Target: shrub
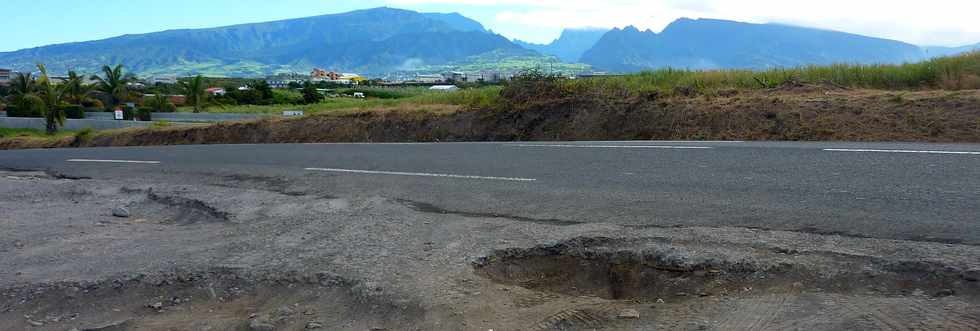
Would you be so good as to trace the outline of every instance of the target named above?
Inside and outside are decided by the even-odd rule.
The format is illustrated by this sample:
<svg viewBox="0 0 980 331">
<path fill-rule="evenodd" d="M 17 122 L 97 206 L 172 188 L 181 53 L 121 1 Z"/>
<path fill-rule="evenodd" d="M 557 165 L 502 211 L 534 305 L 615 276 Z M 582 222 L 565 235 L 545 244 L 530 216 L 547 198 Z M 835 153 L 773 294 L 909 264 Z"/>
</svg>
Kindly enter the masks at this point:
<svg viewBox="0 0 980 331">
<path fill-rule="evenodd" d="M 126 120 L 132 120 L 134 119 L 136 114 L 136 110 L 134 108 L 130 107 L 124 107 L 123 109 L 122 107 L 123 113 L 123 119 Z"/>
<path fill-rule="evenodd" d="M 105 109 L 104 103 L 97 99 L 87 99 L 82 101 L 81 105 L 85 108 L 90 110 L 91 111 L 95 109 L 99 111 L 101 111 Z"/>
<path fill-rule="evenodd" d="M 164 120 L 157 120 L 159 121 L 155 121 L 151 124 L 151 128 L 164 128 L 169 127 L 173 124 L 168 121 Z"/>
<path fill-rule="evenodd" d="M 84 108 L 80 105 L 62 105 L 61 108 L 65 113 L 67 119 L 85 119 L 85 112 Z"/>
<path fill-rule="evenodd" d="M 39 118 L 43 117 L 41 113 L 35 109 L 28 109 L 24 110 L 17 107 L 13 105 L 6 107 L 7 115 L 9 117 L 20 117 Z"/>
<path fill-rule="evenodd" d="M 82 145 L 90 141 L 95 136 L 95 131 L 91 128 L 85 128 L 75 133 L 75 139 L 76 145 Z"/>
<path fill-rule="evenodd" d="M 137 120 L 142 121 L 151 121 L 153 109 L 146 107 L 140 107 L 136 112 L 135 117 Z"/>
</svg>

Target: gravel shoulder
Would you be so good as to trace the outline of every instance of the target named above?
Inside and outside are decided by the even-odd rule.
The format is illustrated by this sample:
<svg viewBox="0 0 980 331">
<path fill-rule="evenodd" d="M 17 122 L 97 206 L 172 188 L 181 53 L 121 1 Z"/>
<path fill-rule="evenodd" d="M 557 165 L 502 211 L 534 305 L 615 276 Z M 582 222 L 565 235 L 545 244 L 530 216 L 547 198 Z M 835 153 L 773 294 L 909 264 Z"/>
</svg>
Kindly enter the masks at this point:
<svg viewBox="0 0 980 331">
<path fill-rule="evenodd" d="M 563 224 L 485 215 L 450 214 L 429 210 L 409 201 L 375 197 L 336 197 L 280 188 L 268 189 L 244 178 L 224 178 L 221 184 L 182 185 L 138 179 L 103 180 L 59 178 L 56 173 L 0 171 L 0 330 L 142 330 L 307 329 L 344 330 L 607 330 L 664 329 L 725 330 L 788 329 L 976 329 L 980 322 L 980 246 L 845 237 L 833 235 L 720 227 L 632 227 L 605 223 Z"/>
</svg>

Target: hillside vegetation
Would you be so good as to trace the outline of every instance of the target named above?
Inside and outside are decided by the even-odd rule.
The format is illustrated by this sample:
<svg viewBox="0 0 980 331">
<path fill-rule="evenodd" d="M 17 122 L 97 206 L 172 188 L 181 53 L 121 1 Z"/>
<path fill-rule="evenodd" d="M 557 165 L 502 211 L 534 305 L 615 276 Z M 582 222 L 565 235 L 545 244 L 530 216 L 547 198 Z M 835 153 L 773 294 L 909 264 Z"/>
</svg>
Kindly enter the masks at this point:
<svg viewBox="0 0 980 331">
<path fill-rule="evenodd" d="M 93 134 L 42 138 L 26 136 L 0 139 L 0 148 L 241 143 L 462 141 L 509 140 L 553 140 L 696 139 L 980 142 L 980 52 L 904 65 L 840 65 L 759 71 L 726 70 L 712 71 L 661 70 L 623 76 L 571 80 L 531 70 L 503 86 L 471 88 L 453 92 L 434 92 L 423 89 L 364 88 L 345 91 L 366 93 L 367 99 L 339 98 L 301 107 L 317 115 L 290 119 L 270 119 L 190 127 L 168 127 L 106 131 Z M 281 106 L 244 106 L 236 111 L 269 112 L 287 109 Z"/>
<path fill-rule="evenodd" d="M 571 94 L 597 90 L 617 91 L 631 93 L 641 93 L 653 90 L 664 92 L 701 92 L 728 89 L 772 89 L 788 84 L 826 84 L 844 88 L 900 90 L 946 89 L 951 90 L 980 89 L 980 52 L 972 52 L 957 56 L 937 58 L 921 62 L 896 65 L 862 65 L 838 64 L 823 66 L 815 65 L 764 70 L 706 70 L 702 71 L 663 69 L 621 76 L 572 81 L 566 83 Z"/>
</svg>

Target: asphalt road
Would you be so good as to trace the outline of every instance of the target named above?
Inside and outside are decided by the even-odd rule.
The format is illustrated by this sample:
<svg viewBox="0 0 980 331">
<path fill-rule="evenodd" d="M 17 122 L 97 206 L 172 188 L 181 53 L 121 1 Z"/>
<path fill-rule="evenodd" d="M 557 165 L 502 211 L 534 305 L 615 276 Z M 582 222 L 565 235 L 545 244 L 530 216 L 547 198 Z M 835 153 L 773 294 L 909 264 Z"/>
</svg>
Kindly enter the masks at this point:
<svg viewBox="0 0 980 331">
<path fill-rule="evenodd" d="M 289 194 L 391 198 L 428 212 L 496 215 L 532 222 L 544 222 L 562 225 L 583 222 L 609 222 L 639 227 L 684 226 L 727 226 L 798 231 L 868 237 L 980 245 L 980 145 L 859 143 L 719 142 L 642 142 L 357 144 L 215 145 L 0 151 L 0 168 L 49 170 L 70 176 L 100 178 L 124 177 L 140 180 L 193 184 L 203 183 L 273 190 Z"/>
</svg>

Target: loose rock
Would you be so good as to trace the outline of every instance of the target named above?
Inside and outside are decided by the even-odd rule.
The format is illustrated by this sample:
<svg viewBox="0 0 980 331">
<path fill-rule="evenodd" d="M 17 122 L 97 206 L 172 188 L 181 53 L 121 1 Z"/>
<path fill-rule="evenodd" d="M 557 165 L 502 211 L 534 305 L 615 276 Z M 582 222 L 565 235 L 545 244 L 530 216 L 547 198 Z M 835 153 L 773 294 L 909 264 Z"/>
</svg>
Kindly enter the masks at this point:
<svg viewBox="0 0 980 331">
<path fill-rule="evenodd" d="M 951 289 L 945 289 L 938 291 L 935 295 L 935 297 L 946 297 L 955 295 L 955 291 Z"/>
<path fill-rule="evenodd" d="M 253 319 L 249 324 L 249 330 L 252 331 L 273 331 L 275 330 L 275 326 L 273 325 L 257 319 Z"/>
<path fill-rule="evenodd" d="M 640 315 L 638 311 L 634 309 L 624 309 L 618 314 L 618 318 L 623 319 L 639 319 Z"/>
<path fill-rule="evenodd" d="M 112 215 L 116 217 L 125 218 L 127 218 L 131 216 L 130 212 L 127 208 L 123 207 L 117 207 L 112 209 Z"/>
<path fill-rule="evenodd" d="M 323 324 L 319 322 L 315 321 L 311 321 L 307 323 L 305 327 L 307 329 L 318 329 L 323 327 Z"/>
</svg>

